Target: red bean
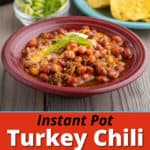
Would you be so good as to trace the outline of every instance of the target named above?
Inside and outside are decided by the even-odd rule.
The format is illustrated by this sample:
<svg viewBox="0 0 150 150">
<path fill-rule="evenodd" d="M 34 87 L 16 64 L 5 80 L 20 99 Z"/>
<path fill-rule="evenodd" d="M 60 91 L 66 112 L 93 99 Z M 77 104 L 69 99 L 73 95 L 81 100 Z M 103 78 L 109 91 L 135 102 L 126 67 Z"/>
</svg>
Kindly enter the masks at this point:
<svg viewBox="0 0 150 150">
<path fill-rule="evenodd" d="M 28 51 L 25 49 L 23 49 L 22 52 L 22 57 L 26 57 L 28 55 Z"/>
<path fill-rule="evenodd" d="M 115 70 L 119 71 L 120 72 L 124 71 L 125 69 L 125 67 L 121 65 L 117 65 L 115 68 Z"/>
<path fill-rule="evenodd" d="M 85 73 L 84 75 L 83 73 L 82 79 L 84 80 L 88 80 L 88 77 L 89 79 L 91 75 L 87 73 Z"/>
<path fill-rule="evenodd" d="M 66 62 L 64 59 L 60 59 L 59 62 L 62 67 L 66 66 L 67 63 Z"/>
<path fill-rule="evenodd" d="M 73 77 L 72 75 L 71 80 L 71 84 L 75 86 L 79 81 L 79 80 L 77 77 Z"/>
<path fill-rule="evenodd" d="M 90 30 L 89 26 L 84 26 L 81 28 L 85 29 Z"/>
<path fill-rule="evenodd" d="M 29 69 L 31 74 L 35 76 L 39 74 L 39 65 L 32 65 L 32 67 L 31 65 Z"/>
<path fill-rule="evenodd" d="M 36 47 L 38 43 L 36 38 L 34 38 L 28 42 L 27 46 L 30 47 Z"/>
<path fill-rule="evenodd" d="M 64 34 L 66 34 L 66 30 L 62 28 L 60 30 L 59 28 L 59 33 L 66 35 Z"/>
<path fill-rule="evenodd" d="M 94 37 L 94 33 L 93 32 L 89 32 L 88 34 L 88 38 L 91 39 Z"/>
<path fill-rule="evenodd" d="M 79 54 L 84 54 L 87 50 L 88 49 L 84 46 L 80 46 L 78 50 Z"/>
<path fill-rule="evenodd" d="M 73 51 L 69 50 L 65 52 L 65 57 L 68 59 L 74 59 L 75 57 L 75 53 Z"/>
<path fill-rule="evenodd" d="M 89 49 L 86 51 L 87 56 L 88 55 L 89 56 L 93 54 L 93 51 Z"/>
<path fill-rule="evenodd" d="M 96 50 L 94 54 L 95 56 L 97 58 L 101 57 L 101 52 L 97 50 L 97 52 Z"/>
<path fill-rule="evenodd" d="M 90 55 L 88 59 L 89 61 L 89 63 L 94 64 L 96 61 L 96 59 L 94 55 Z"/>
<path fill-rule="evenodd" d="M 111 49 L 111 46 L 109 42 L 108 41 L 104 47 L 104 48 L 108 50 Z"/>
<path fill-rule="evenodd" d="M 87 73 L 92 74 L 94 73 L 94 71 L 93 67 L 88 66 L 86 70 Z"/>
<path fill-rule="evenodd" d="M 48 33 L 48 39 L 53 39 L 54 37 L 54 36 L 52 33 Z"/>
<path fill-rule="evenodd" d="M 28 68 L 35 64 L 33 61 L 29 60 L 23 60 L 24 67 Z"/>
<path fill-rule="evenodd" d="M 123 53 L 123 57 L 127 59 L 131 59 L 132 57 L 132 53 L 130 49 L 129 48 L 125 48 Z"/>
<path fill-rule="evenodd" d="M 62 71 L 62 67 L 58 64 L 52 64 L 50 70 L 52 73 L 61 72 Z"/>
<path fill-rule="evenodd" d="M 54 35 L 51 33 L 43 33 L 39 36 L 42 38 L 46 39 L 50 39 L 54 38 Z"/>
<path fill-rule="evenodd" d="M 42 65 L 40 68 L 40 72 L 43 73 L 44 73 L 48 74 L 50 71 L 50 67 L 47 65 Z"/>
<path fill-rule="evenodd" d="M 82 30 L 82 33 L 87 34 L 90 32 L 90 28 L 88 26 L 84 26 Z"/>
<path fill-rule="evenodd" d="M 104 49 L 100 51 L 100 56 L 98 57 L 105 58 L 107 54 L 107 50 L 105 49 Z"/>
<path fill-rule="evenodd" d="M 117 56 L 118 60 L 122 60 L 123 58 L 124 57 L 120 54 Z"/>
<path fill-rule="evenodd" d="M 52 54 L 47 56 L 48 61 L 54 61 L 57 57 L 58 56 L 54 53 L 52 53 Z"/>
<path fill-rule="evenodd" d="M 81 66 L 77 67 L 77 73 L 80 74 L 84 74 L 86 71 L 86 67 L 84 66 Z"/>
<path fill-rule="evenodd" d="M 96 71 L 98 75 L 107 75 L 107 72 L 105 68 L 98 64 L 96 67 Z"/>
<path fill-rule="evenodd" d="M 76 42 L 72 42 L 68 45 L 68 49 L 73 49 L 78 47 L 76 46 L 78 46 Z"/>
<path fill-rule="evenodd" d="M 39 76 L 39 78 L 43 81 L 47 82 L 49 79 L 48 75 L 44 73 L 41 73 Z"/>
<path fill-rule="evenodd" d="M 106 38 L 102 37 L 100 37 L 98 41 L 98 43 L 102 45 L 102 46 L 106 46 L 107 45 L 107 41 Z"/>
<path fill-rule="evenodd" d="M 82 57 L 78 56 L 77 56 L 75 60 L 80 63 L 82 62 Z"/>
<path fill-rule="evenodd" d="M 112 79 L 114 79 L 118 78 L 120 74 L 119 73 L 119 72 L 113 69 L 108 72 L 108 76 Z"/>
<path fill-rule="evenodd" d="M 102 83 L 107 83 L 109 80 L 109 78 L 105 76 L 98 76 L 97 79 L 99 81 Z"/>
<path fill-rule="evenodd" d="M 114 44 L 111 50 L 111 52 L 114 56 L 118 56 L 120 53 L 121 55 L 124 50 L 123 48 L 115 45 Z"/>
<path fill-rule="evenodd" d="M 117 44 L 121 46 L 123 43 L 123 41 L 121 37 L 117 36 L 112 36 L 112 38 Z"/>
<path fill-rule="evenodd" d="M 105 48 L 100 45 L 98 43 L 95 49 L 98 50 L 103 50 Z"/>
</svg>

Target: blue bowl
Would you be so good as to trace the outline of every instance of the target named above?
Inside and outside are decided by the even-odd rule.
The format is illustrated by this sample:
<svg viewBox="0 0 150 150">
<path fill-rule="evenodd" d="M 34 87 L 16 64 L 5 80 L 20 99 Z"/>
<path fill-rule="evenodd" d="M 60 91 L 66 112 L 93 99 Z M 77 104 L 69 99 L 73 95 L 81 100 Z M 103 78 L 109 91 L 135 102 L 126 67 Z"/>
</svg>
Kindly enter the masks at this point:
<svg viewBox="0 0 150 150">
<path fill-rule="evenodd" d="M 109 8 L 98 9 L 94 9 L 89 6 L 86 1 L 87 0 L 74 0 L 74 2 L 78 9 L 79 9 L 86 15 L 96 18 L 105 20 L 110 21 L 114 23 L 119 24 L 126 27 L 134 29 L 150 29 L 150 23 L 144 22 L 131 22 L 118 20 L 112 17 L 111 13 Z"/>
</svg>

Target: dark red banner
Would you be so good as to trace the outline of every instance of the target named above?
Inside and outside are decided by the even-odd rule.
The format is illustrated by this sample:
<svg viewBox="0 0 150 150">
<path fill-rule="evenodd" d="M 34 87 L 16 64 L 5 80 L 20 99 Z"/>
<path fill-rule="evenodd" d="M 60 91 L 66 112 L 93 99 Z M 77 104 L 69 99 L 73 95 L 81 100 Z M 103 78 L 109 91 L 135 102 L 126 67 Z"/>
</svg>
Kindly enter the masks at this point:
<svg viewBox="0 0 150 150">
<path fill-rule="evenodd" d="M 148 150 L 150 146 L 150 128 L 149 130 L 150 122 L 150 113 L 102 113 L 98 112 L 88 113 L 53 113 L 19 113 L 0 113 L 0 150 L 22 150 L 26 149 L 39 150 L 37 149 L 48 150 L 48 149 L 55 150 L 59 149 L 64 150 L 105 150 L 109 149 L 116 150 L 137 150 L 141 149 L 144 150 Z"/>
</svg>

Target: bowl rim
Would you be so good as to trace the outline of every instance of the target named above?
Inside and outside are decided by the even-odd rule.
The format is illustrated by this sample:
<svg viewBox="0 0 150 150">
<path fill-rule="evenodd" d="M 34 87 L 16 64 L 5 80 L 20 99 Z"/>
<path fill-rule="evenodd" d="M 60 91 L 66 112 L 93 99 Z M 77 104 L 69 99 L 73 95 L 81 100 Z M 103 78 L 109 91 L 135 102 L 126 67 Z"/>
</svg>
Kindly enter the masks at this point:
<svg viewBox="0 0 150 150">
<path fill-rule="evenodd" d="M 146 67 L 148 58 L 147 50 L 142 41 L 134 32 L 126 28 L 116 24 L 112 23 L 108 21 L 92 18 L 81 16 L 69 16 L 65 17 L 60 17 L 43 20 L 38 22 L 22 28 L 17 31 L 9 37 L 4 46 L 2 49 L 1 57 L 3 64 L 5 68 L 16 80 L 20 81 L 25 84 L 31 87 L 50 93 L 68 96 L 82 96 L 105 93 L 108 92 L 118 89 L 127 85 L 137 79 L 144 71 Z M 6 55 L 7 48 L 13 39 L 13 38 L 17 36 L 21 33 L 37 25 L 43 24 L 43 23 L 55 21 L 53 22 L 60 22 L 65 20 L 69 20 L 74 21 L 78 20 L 91 21 L 104 24 L 111 26 L 114 30 L 117 29 L 121 31 L 122 30 L 126 31 L 134 37 L 140 45 L 140 49 L 141 47 L 143 51 L 143 56 L 144 58 L 141 63 L 140 66 L 140 68 L 135 71 L 130 77 L 125 80 L 109 86 L 103 87 L 99 87 L 98 85 L 89 87 L 61 87 L 54 85 L 49 84 L 38 80 L 30 80 L 29 82 L 29 79 L 22 76 L 18 76 L 18 72 L 13 69 L 7 58 L 7 53 Z"/>
</svg>

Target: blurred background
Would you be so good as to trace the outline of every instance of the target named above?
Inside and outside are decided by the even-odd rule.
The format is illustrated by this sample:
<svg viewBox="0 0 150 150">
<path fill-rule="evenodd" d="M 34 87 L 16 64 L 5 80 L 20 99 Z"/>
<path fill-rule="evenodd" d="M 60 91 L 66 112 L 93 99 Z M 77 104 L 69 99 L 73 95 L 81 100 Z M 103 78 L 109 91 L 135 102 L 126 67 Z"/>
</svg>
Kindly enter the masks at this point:
<svg viewBox="0 0 150 150">
<path fill-rule="evenodd" d="M 7 4 L 5 3 L 13 2 L 13 0 L 1 0 L 0 3 L 0 5 Z"/>
</svg>

